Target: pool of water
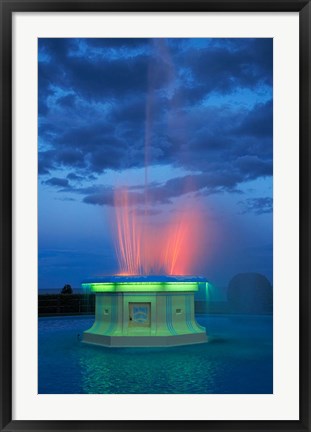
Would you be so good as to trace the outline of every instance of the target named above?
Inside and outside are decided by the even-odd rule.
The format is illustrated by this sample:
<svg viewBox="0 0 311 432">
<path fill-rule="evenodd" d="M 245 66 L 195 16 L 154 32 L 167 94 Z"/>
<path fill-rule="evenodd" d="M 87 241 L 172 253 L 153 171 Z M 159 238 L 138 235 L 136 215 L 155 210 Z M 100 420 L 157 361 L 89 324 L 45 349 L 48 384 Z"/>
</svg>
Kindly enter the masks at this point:
<svg viewBox="0 0 311 432">
<path fill-rule="evenodd" d="M 39 377 L 38 392 L 48 394 L 107 394 L 143 394 L 178 394 L 264 394 L 273 392 L 273 357 L 272 316 L 242 316 L 198 315 L 197 322 L 207 328 L 209 343 L 188 346 L 157 348 L 108 348 L 80 343 L 80 335 L 93 324 L 94 317 L 69 317 L 39 318 L 38 336 L 39 340 L 38 377 Z"/>
</svg>

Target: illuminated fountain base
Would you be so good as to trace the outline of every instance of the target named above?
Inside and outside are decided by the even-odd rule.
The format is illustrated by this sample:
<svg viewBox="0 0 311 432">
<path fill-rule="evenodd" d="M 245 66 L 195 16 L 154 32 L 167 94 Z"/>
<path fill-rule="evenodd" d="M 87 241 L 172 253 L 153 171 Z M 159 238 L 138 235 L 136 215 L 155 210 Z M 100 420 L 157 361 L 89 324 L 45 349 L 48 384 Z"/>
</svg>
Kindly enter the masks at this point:
<svg viewBox="0 0 311 432">
<path fill-rule="evenodd" d="M 96 304 L 95 321 L 92 327 L 83 333 L 83 342 L 92 344 L 115 347 L 140 347 L 186 345 L 207 342 L 206 329 L 197 324 L 194 313 L 194 294 L 198 289 L 198 284 L 206 281 L 201 278 L 170 276 L 136 276 L 127 277 L 116 276 L 104 279 L 82 283 L 83 287 L 96 294 Z"/>
</svg>

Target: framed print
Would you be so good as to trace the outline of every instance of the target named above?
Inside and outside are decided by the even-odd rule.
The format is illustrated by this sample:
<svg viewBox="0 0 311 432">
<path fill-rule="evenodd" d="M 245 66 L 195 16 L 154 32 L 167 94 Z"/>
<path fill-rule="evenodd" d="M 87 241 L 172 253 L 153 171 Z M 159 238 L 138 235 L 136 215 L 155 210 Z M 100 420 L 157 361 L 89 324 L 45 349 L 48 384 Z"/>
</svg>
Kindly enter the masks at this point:
<svg viewBox="0 0 311 432">
<path fill-rule="evenodd" d="M 2 102 L 1 106 L 1 430 L 246 430 L 310 430 L 309 286 L 310 5 L 308 1 L 174 2 L 59 2 L 55 1 L 19 2 L 1 1 Z"/>
</svg>

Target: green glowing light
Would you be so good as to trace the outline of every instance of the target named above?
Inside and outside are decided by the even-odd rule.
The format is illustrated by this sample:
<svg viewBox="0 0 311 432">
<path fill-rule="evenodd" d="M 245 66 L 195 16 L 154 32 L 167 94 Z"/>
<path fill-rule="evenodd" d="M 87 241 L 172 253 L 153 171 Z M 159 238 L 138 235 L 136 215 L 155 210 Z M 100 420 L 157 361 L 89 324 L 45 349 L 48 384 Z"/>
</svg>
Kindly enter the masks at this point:
<svg viewBox="0 0 311 432">
<path fill-rule="evenodd" d="M 88 289 L 92 292 L 96 293 L 115 292 L 189 292 L 198 291 L 198 282 L 99 282 L 97 283 L 83 283 L 82 286 L 83 288 Z"/>
</svg>

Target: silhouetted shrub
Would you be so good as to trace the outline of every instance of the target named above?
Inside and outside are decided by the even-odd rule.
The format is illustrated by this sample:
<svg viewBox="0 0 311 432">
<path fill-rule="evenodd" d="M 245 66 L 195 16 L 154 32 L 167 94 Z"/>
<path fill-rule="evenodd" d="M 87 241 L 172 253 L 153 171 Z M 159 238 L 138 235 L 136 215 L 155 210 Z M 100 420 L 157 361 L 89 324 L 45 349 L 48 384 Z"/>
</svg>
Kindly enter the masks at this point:
<svg viewBox="0 0 311 432">
<path fill-rule="evenodd" d="M 230 312 L 235 313 L 267 314 L 272 313 L 273 307 L 273 293 L 271 284 L 265 276 L 257 273 L 241 273 L 232 278 L 228 286 L 227 296 Z"/>
<path fill-rule="evenodd" d="M 72 294 L 73 292 L 73 290 L 71 286 L 72 285 L 66 284 L 61 291 L 61 294 Z"/>
</svg>

